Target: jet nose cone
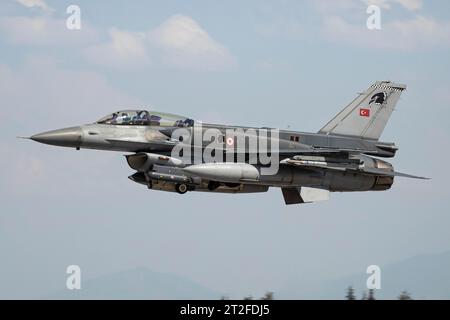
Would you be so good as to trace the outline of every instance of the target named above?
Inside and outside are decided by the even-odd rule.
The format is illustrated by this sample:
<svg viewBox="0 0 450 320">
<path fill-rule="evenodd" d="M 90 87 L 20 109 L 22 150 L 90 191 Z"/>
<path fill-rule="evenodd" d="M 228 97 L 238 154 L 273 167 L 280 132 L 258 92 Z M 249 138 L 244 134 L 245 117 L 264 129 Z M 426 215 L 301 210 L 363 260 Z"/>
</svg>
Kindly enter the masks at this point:
<svg viewBox="0 0 450 320">
<path fill-rule="evenodd" d="M 74 147 L 79 148 L 81 144 L 82 134 L 81 127 L 72 127 L 56 130 L 41 133 L 31 136 L 30 139 L 38 142 L 51 145 L 69 147 Z"/>
</svg>

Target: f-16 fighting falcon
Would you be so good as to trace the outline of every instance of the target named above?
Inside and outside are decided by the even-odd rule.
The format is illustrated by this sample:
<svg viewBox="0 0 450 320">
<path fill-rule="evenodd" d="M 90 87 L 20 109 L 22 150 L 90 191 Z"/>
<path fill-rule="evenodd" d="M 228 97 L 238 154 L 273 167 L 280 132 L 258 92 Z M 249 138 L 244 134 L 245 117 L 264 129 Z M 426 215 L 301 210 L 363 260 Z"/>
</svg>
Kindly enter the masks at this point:
<svg viewBox="0 0 450 320">
<path fill-rule="evenodd" d="M 124 152 L 128 164 L 135 172 L 128 177 L 134 182 L 145 185 L 150 189 L 181 193 L 192 191 L 235 193 L 266 192 L 269 187 L 280 187 L 286 204 L 296 204 L 327 200 L 330 192 L 369 191 L 387 190 L 391 187 L 396 176 L 410 178 L 427 179 L 394 171 L 390 163 L 380 159 L 394 157 L 398 148 L 392 143 L 379 140 L 389 118 L 406 86 L 388 81 L 377 81 L 358 96 L 315 134 L 295 131 L 210 124 L 199 122 L 186 117 L 143 109 L 118 111 L 104 117 L 94 123 L 41 133 L 31 136 L 31 140 L 55 146 L 117 151 Z"/>
</svg>

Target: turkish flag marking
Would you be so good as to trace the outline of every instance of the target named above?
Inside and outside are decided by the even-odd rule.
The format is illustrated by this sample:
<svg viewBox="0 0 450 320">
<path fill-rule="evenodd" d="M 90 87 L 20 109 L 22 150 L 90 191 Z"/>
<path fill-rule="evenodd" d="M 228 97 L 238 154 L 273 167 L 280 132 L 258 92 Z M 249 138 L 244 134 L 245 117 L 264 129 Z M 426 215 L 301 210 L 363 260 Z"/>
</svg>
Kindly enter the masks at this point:
<svg viewBox="0 0 450 320">
<path fill-rule="evenodd" d="M 370 109 L 360 108 L 359 115 L 365 117 L 370 117 Z"/>
</svg>

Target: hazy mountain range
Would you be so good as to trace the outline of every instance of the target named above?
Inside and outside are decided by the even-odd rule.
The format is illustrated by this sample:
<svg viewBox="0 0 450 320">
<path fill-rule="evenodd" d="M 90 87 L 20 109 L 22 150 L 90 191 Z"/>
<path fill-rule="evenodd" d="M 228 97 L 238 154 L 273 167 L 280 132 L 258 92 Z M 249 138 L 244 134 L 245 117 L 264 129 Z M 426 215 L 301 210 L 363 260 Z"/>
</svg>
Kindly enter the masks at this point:
<svg viewBox="0 0 450 320">
<path fill-rule="evenodd" d="M 146 268 L 134 269 L 103 276 L 83 282 L 81 290 L 62 290 L 45 296 L 46 299 L 218 299 L 223 295 L 219 292 L 205 287 L 185 277 L 164 273 L 154 272 Z M 402 290 L 407 290 L 415 299 L 450 299 L 450 251 L 439 254 L 420 255 L 395 263 L 381 267 L 381 289 L 374 292 L 377 299 L 396 299 Z M 360 299 L 363 292 L 368 290 L 364 287 L 369 274 L 362 273 L 331 280 L 308 280 L 300 279 L 296 281 L 292 281 L 275 291 L 275 299 L 344 299 L 347 287 L 351 285 L 355 288 L 356 297 Z"/>
<path fill-rule="evenodd" d="M 46 299 L 219 299 L 221 294 L 207 288 L 184 277 L 166 273 L 154 272 L 146 268 L 137 268 L 134 269 L 103 276 L 83 282 L 81 290 L 63 290 L 56 292 L 44 297 Z"/>
<path fill-rule="evenodd" d="M 375 291 L 375 297 L 382 299 L 396 299 L 402 290 L 406 290 L 411 294 L 412 298 L 419 299 L 450 299 L 450 251 L 438 254 L 420 255 L 414 257 L 381 267 L 381 289 Z M 327 281 L 323 280 L 317 281 L 294 281 L 282 287 L 279 291 L 275 293 L 277 298 L 296 299 L 344 299 L 347 287 L 351 285 L 354 287 L 357 298 L 360 299 L 364 291 L 367 291 L 366 285 L 366 281 L 369 275 L 365 273 L 361 273 Z"/>
</svg>

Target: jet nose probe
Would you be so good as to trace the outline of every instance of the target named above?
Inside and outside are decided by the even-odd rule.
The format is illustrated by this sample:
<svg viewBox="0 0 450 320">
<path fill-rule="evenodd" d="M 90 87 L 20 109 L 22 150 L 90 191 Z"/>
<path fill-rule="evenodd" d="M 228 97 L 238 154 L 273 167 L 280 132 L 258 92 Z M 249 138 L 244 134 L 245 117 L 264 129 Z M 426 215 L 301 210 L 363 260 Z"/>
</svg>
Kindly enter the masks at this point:
<svg viewBox="0 0 450 320">
<path fill-rule="evenodd" d="M 30 139 L 41 143 L 58 146 L 79 148 L 81 144 L 82 138 L 82 132 L 81 127 L 73 127 L 55 130 L 45 132 L 34 135 L 30 137 Z"/>
</svg>

